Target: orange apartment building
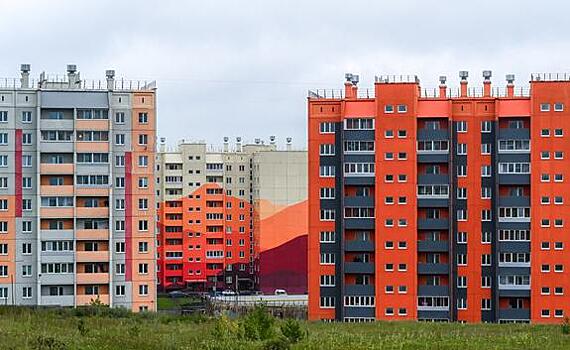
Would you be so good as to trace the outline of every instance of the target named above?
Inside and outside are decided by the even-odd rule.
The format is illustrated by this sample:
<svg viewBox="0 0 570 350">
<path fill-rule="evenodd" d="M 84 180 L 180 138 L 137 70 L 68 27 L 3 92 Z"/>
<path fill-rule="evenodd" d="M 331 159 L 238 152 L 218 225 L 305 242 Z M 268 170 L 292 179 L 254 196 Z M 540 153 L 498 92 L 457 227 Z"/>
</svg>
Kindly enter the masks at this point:
<svg viewBox="0 0 570 350">
<path fill-rule="evenodd" d="M 377 76 L 373 91 L 358 91 L 358 76 L 348 73 L 344 91 L 310 91 L 308 99 L 309 161 L 309 319 L 314 320 L 364 321 L 383 320 L 422 320 L 476 322 L 514 322 L 557 323 L 570 314 L 569 239 L 564 226 L 570 224 L 567 157 L 570 153 L 570 76 L 561 74 L 537 74 L 531 76 L 530 88 L 514 88 L 514 75 L 507 75 L 506 89 L 491 88 L 491 71 L 483 71 L 483 87 L 468 88 L 468 72 L 461 71 L 458 91 L 447 88 L 445 77 L 440 77 L 440 87 L 433 92 L 422 90 L 416 76 Z"/>
<path fill-rule="evenodd" d="M 230 148 L 229 138 L 225 138 L 223 148 L 216 150 L 202 142 L 181 142 L 175 149 L 167 150 L 166 145 L 161 145 L 157 163 L 158 225 L 158 285 L 160 290 L 168 290 L 184 288 L 197 291 L 222 291 L 228 289 L 240 292 L 258 290 L 271 294 L 277 289 L 284 289 L 291 293 L 307 293 L 307 151 L 293 150 L 289 138 L 285 149 L 278 149 L 274 136 L 267 145 L 257 138 L 254 143 L 243 144 L 239 136 Z"/>
</svg>

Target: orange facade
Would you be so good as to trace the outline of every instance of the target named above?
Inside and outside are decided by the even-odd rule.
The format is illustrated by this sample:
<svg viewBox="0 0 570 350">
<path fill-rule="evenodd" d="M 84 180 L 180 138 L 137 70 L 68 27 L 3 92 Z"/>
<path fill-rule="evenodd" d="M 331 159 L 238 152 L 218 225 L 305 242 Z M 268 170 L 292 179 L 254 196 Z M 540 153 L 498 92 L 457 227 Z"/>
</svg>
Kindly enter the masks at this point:
<svg viewBox="0 0 570 350">
<path fill-rule="evenodd" d="M 530 93 L 514 89 L 510 75 L 505 92 L 491 89 L 490 72 L 484 72 L 483 89 L 468 89 L 467 73 L 461 73 L 461 87 L 455 97 L 446 86 L 444 77 L 437 96 L 424 94 L 416 77 L 377 77 L 373 96 L 360 94 L 353 76 L 348 74 L 344 92 L 310 92 L 308 103 L 309 157 L 309 318 L 354 321 L 419 319 L 476 322 L 558 322 L 570 312 L 566 297 L 567 242 L 561 233 L 565 223 L 564 158 L 568 152 L 566 120 L 570 82 L 533 76 Z"/>
</svg>

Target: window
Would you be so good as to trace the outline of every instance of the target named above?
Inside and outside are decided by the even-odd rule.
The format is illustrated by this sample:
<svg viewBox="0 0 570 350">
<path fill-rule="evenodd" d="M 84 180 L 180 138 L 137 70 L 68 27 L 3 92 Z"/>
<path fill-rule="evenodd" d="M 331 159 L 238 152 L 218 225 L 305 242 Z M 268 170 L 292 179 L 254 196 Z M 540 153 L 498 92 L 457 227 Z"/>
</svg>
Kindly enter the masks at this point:
<svg viewBox="0 0 570 350">
<path fill-rule="evenodd" d="M 22 144 L 25 145 L 32 145 L 32 134 L 30 133 L 23 133 L 22 136 Z"/>
<path fill-rule="evenodd" d="M 32 112 L 30 111 L 23 111 L 21 117 L 22 124 L 23 123 L 32 123 Z"/>
<path fill-rule="evenodd" d="M 491 165 L 485 165 L 481 166 L 481 176 L 484 177 L 491 177 Z"/>
<path fill-rule="evenodd" d="M 28 299 L 32 298 L 32 287 L 23 287 L 22 292 L 22 296 L 24 299 Z"/>
<path fill-rule="evenodd" d="M 392 160 L 394 159 L 394 155 L 393 152 L 385 152 L 384 155 L 384 159 L 387 160 Z"/>
<path fill-rule="evenodd" d="M 490 121 L 482 121 L 481 124 L 481 132 L 484 133 L 490 133 L 492 129 L 492 122 Z"/>
<path fill-rule="evenodd" d="M 405 130 L 398 130 L 398 138 L 406 138 L 407 136 L 407 131 Z"/>
<path fill-rule="evenodd" d="M 499 174 L 530 174 L 530 163 L 526 162 L 517 163 L 511 162 L 506 163 L 500 162 L 499 165 Z"/>
<path fill-rule="evenodd" d="M 554 182 L 562 182 L 563 180 L 563 174 L 555 174 L 554 177 Z"/>
<path fill-rule="evenodd" d="M 491 299 L 481 299 L 481 310 L 491 310 L 492 305 L 491 303 Z"/>
<path fill-rule="evenodd" d="M 335 197 L 335 189 L 334 187 L 328 188 L 330 187 L 323 187 L 325 188 L 320 188 L 320 198 L 323 199 L 334 199 Z"/>
<path fill-rule="evenodd" d="M 499 153 L 528 153 L 530 150 L 530 140 L 515 140 L 499 139 Z"/>
<path fill-rule="evenodd" d="M 559 160 L 564 158 L 564 152 L 562 151 L 555 151 L 554 154 L 554 159 L 558 159 Z"/>
<path fill-rule="evenodd" d="M 548 129 L 541 129 L 541 137 L 549 137 L 550 135 L 550 130 Z"/>
<path fill-rule="evenodd" d="M 407 111 L 407 105 L 398 105 L 397 108 L 398 113 L 406 113 Z"/>
<path fill-rule="evenodd" d="M 318 153 L 322 156 L 334 156 L 335 154 L 335 145 L 333 144 L 321 144 L 320 147 L 320 153 Z"/>
<path fill-rule="evenodd" d="M 491 277 L 489 276 L 482 276 L 481 281 L 481 287 L 484 288 L 491 288 Z"/>
<path fill-rule="evenodd" d="M 138 166 L 141 167 L 147 167 L 148 165 L 148 156 L 139 156 L 138 159 Z"/>
<path fill-rule="evenodd" d="M 491 264 L 491 255 L 489 254 L 482 254 L 481 257 L 481 265 L 484 266 L 490 266 Z"/>
<path fill-rule="evenodd" d="M 320 264 L 323 265 L 334 265 L 335 263 L 335 254 L 333 253 L 321 253 L 320 260 Z"/>
<path fill-rule="evenodd" d="M 460 177 L 466 177 L 467 175 L 467 166 L 465 165 L 461 165 L 457 166 L 457 176 Z"/>
<path fill-rule="evenodd" d="M 0 133 L 0 145 L 7 145 L 8 143 L 8 133 Z"/>
<path fill-rule="evenodd" d="M 141 124 L 148 124 L 148 113 L 146 112 L 140 112 L 138 115 L 138 122 Z"/>
<path fill-rule="evenodd" d="M 323 221 L 335 221 L 335 210 L 333 209 L 321 209 L 320 214 L 320 220 Z"/>
<path fill-rule="evenodd" d="M 554 129 L 554 136 L 557 137 L 562 137 L 563 135 L 563 129 Z"/>
<path fill-rule="evenodd" d="M 335 177 L 335 167 L 331 165 L 321 165 L 320 168 L 320 177 Z"/>
<path fill-rule="evenodd" d="M 321 275 L 320 278 L 320 286 L 323 287 L 334 287 L 335 285 L 335 275 Z"/>
<path fill-rule="evenodd" d="M 457 243 L 462 244 L 466 244 L 467 242 L 467 232 L 457 232 Z"/>
<path fill-rule="evenodd" d="M 483 209 L 481 212 L 481 221 L 491 221 L 491 210 L 489 209 Z"/>
<path fill-rule="evenodd" d="M 28 277 L 32 276 L 32 265 L 22 265 L 22 276 L 24 277 Z"/>
<path fill-rule="evenodd" d="M 457 254 L 457 265 L 462 266 L 466 266 L 467 264 L 467 255 L 465 254 Z"/>
<path fill-rule="evenodd" d="M 457 212 L 457 220 L 460 221 L 466 221 L 467 219 L 467 210 L 465 209 L 458 209 Z"/>
<path fill-rule="evenodd" d="M 541 103 L 540 106 L 540 111 L 542 112 L 546 112 L 550 111 L 550 104 L 546 103 Z"/>
<path fill-rule="evenodd" d="M 124 145 L 125 145 L 125 134 L 116 134 L 115 137 L 115 145 L 119 146 Z"/>
<path fill-rule="evenodd" d="M 406 160 L 407 158 L 407 153 L 405 152 L 399 152 L 398 155 L 398 160 Z"/>
<path fill-rule="evenodd" d="M 384 113 L 393 113 L 394 111 L 394 106 L 392 105 L 385 105 L 384 109 Z"/>
<path fill-rule="evenodd" d="M 550 159 L 550 153 L 547 151 L 542 151 L 541 154 L 541 159 L 545 160 L 546 159 Z"/>
<path fill-rule="evenodd" d="M 467 199 L 467 188 L 460 187 L 458 188 L 457 189 L 457 199 Z"/>
<path fill-rule="evenodd" d="M 481 154 L 484 155 L 490 155 L 491 153 L 491 144 L 489 143 L 485 143 L 481 144 Z"/>
<path fill-rule="evenodd" d="M 321 134 L 334 134 L 335 132 L 335 123 L 333 122 L 321 122 L 319 128 Z"/>
<path fill-rule="evenodd" d="M 327 297 L 321 296 L 320 299 L 320 306 L 321 308 L 334 309 L 335 307 L 335 298 L 333 297 Z"/>
<path fill-rule="evenodd" d="M 457 301 L 457 309 L 459 310 L 463 310 L 467 309 L 467 299 L 463 298 L 458 298 Z"/>
<path fill-rule="evenodd" d="M 22 166 L 25 167 L 32 167 L 32 156 L 30 155 L 22 155 Z"/>
<path fill-rule="evenodd" d="M 457 155 L 467 155 L 467 144 L 457 144 Z"/>
<path fill-rule="evenodd" d="M 142 285 L 139 285 L 139 295 L 144 296 L 148 295 L 149 291 L 148 285 L 144 284 L 140 284 Z"/>
<path fill-rule="evenodd" d="M 334 243 L 335 241 L 335 232 L 333 231 L 321 231 L 320 234 L 320 243 Z"/>
<path fill-rule="evenodd" d="M 541 317 L 546 318 L 550 317 L 550 310 L 546 309 L 542 309 L 541 312 Z"/>
<path fill-rule="evenodd" d="M 385 138 L 393 138 L 394 136 L 394 131 L 392 130 L 385 130 Z"/>
<path fill-rule="evenodd" d="M 352 177 L 353 176 L 370 176 L 374 175 L 374 168 L 375 164 L 373 163 L 345 163 L 344 166 L 344 175 Z"/>
<path fill-rule="evenodd" d="M 564 104 L 559 102 L 555 103 L 554 104 L 554 110 L 555 112 L 559 112 L 564 110 Z"/>
<path fill-rule="evenodd" d="M 492 239 L 492 233 L 488 231 L 484 231 L 483 233 L 482 231 L 481 242 L 483 244 L 490 244 Z"/>
<path fill-rule="evenodd" d="M 374 119 L 370 118 L 352 118 L 348 119 L 345 119 L 345 130 L 374 130 Z"/>
<path fill-rule="evenodd" d="M 466 133 L 467 131 L 467 121 L 457 121 L 456 124 L 456 131 L 459 133 Z"/>
<path fill-rule="evenodd" d="M 482 187 L 481 190 L 481 199 L 491 199 L 492 195 L 492 188 L 490 187 Z"/>
<path fill-rule="evenodd" d="M 465 276 L 458 276 L 457 279 L 457 287 L 460 288 L 467 288 L 467 277 Z"/>
</svg>

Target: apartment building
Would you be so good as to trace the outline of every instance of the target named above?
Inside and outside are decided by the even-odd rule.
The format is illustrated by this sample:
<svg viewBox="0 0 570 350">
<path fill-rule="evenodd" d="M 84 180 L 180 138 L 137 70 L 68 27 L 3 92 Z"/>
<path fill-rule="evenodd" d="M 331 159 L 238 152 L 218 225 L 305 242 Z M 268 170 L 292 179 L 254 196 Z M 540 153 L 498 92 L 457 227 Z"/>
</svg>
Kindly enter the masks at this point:
<svg viewBox="0 0 570 350">
<path fill-rule="evenodd" d="M 155 282 L 155 221 L 154 172 L 156 117 L 154 84 L 136 83 L 116 80 L 112 70 L 106 71 L 106 81 L 82 81 L 75 65 L 67 65 L 67 75 L 56 77 L 42 73 L 37 81 L 30 78 L 30 65 L 24 64 L 21 68 L 21 79 L 0 79 L 0 305 L 78 306 L 89 304 L 94 300 L 116 307 L 124 307 L 135 311 L 156 309 Z"/>
<path fill-rule="evenodd" d="M 290 138 L 286 150 L 278 149 L 273 136 L 267 145 L 258 139 L 253 144 L 243 144 L 239 136 L 230 148 L 229 139 L 225 137 L 223 148 L 217 150 L 207 146 L 205 142 L 181 142 L 176 149 L 168 151 L 164 144 L 157 156 L 157 195 L 159 200 L 158 213 L 159 234 L 158 239 L 158 287 L 163 290 L 187 288 L 199 291 L 244 290 L 261 290 L 272 293 L 279 288 L 298 293 L 306 293 L 307 259 L 306 254 L 307 232 L 307 152 L 291 149 Z M 282 256 L 290 257 L 286 262 Z"/>
<path fill-rule="evenodd" d="M 537 74 L 530 77 L 530 88 L 514 87 L 514 75 L 507 75 L 507 88 L 491 88 L 491 71 L 483 71 L 483 87 L 468 87 L 468 72 L 461 71 L 459 90 L 447 88 L 445 77 L 440 77 L 440 86 L 432 91 L 422 89 L 416 76 L 377 76 L 373 90 L 358 90 L 358 76 L 348 73 L 344 91 L 310 91 L 308 101 L 309 158 L 309 318 L 342 321 L 406 320 L 557 323 L 570 314 L 569 241 L 565 226 L 569 224 L 567 156 L 569 152 L 570 114 L 570 74 Z"/>
</svg>

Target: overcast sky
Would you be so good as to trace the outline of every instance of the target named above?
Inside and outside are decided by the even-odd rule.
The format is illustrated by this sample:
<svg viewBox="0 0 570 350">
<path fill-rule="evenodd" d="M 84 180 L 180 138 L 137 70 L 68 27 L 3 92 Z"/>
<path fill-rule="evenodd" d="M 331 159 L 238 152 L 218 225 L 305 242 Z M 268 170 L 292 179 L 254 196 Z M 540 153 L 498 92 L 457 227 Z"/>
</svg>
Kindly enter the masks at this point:
<svg viewBox="0 0 570 350">
<path fill-rule="evenodd" d="M 172 145 L 183 138 L 221 144 L 223 136 L 242 136 L 247 140 L 274 135 L 282 142 L 290 135 L 298 147 L 306 146 L 306 94 L 310 88 L 342 88 L 345 72 L 360 73 L 362 88 L 372 87 L 375 74 L 418 74 L 423 87 L 437 87 L 439 75 L 448 75 L 448 85 L 457 86 L 459 70 L 470 70 L 470 84 L 480 84 L 482 69 L 492 69 L 494 83 L 503 86 L 505 73 L 516 73 L 517 84 L 527 85 L 530 72 L 570 72 L 570 54 L 568 16 L 570 5 L 567 1 L 456 1 L 372 1 L 300 1 L 242 0 L 214 1 L 26 0 L 0 0 L 0 77 L 18 77 L 19 63 L 31 63 L 34 79 L 42 71 L 64 74 L 67 63 L 76 63 L 84 79 L 104 79 L 104 69 L 115 69 L 118 76 L 135 79 L 154 79 L 158 85 L 158 133 Z"/>
</svg>

